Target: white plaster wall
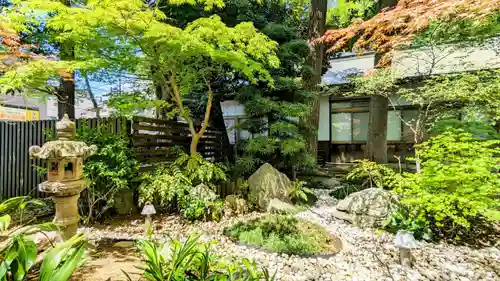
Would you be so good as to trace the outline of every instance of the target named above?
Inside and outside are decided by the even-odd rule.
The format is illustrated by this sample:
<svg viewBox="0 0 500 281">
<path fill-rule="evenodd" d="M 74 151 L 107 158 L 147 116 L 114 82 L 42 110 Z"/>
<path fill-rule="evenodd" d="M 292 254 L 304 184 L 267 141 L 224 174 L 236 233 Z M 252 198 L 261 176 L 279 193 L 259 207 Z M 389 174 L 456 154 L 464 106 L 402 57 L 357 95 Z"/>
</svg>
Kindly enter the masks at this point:
<svg viewBox="0 0 500 281">
<path fill-rule="evenodd" d="M 243 116 L 245 115 L 244 106 L 236 101 L 232 100 L 227 100 L 229 101 L 225 101 L 221 102 L 222 111 L 224 117 Z"/>
<path fill-rule="evenodd" d="M 320 110 L 318 134 L 318 141 L 329 141 L 330 139 L 330 109 L 329 96 L 323 96 L 319 98 L 320 106 Z"/>
<path fill-rule="evenodd" d="M 392 66 L 400 75 L 406 77 L 433 74 L 439 74 L 459 72 L 479 70 L 500 68 L 500 37 L 496 37 L 488 40 L 479 45 L 469 45 L 465 46 L 451 45 L 445 45 L 408 50 L 404 50 L 396 51 L 393 57 Z"/>
</svg>

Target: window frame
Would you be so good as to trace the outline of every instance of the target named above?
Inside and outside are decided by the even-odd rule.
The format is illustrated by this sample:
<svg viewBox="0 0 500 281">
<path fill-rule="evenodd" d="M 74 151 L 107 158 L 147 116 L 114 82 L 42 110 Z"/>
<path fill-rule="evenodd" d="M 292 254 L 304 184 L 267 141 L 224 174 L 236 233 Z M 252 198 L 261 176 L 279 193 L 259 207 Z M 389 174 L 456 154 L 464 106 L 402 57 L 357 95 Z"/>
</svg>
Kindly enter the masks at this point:
<svg viewBox="0 0 500 281">
<path fill-rule="evenodd" d="M 330 97 L 329 102 L 329 139 L 331 144 L 366 144 L 368 141 L 353 140 L 354 132 L 353 133 L 354 127 L 352 115 L 354 113 L 370 113 L 369 105 L 366 107 L 361 107 L 337 108 L 333 109 L 331 104 L 343 102 L 364 101 L 370 101 L 370 97 Z M 332 135 L 332 115 L 336 113 L 351 113 L 351 141 L 334 141 Z M 387 140 L 387 144 L 402 144 L 400 143 L 413 144 L 414 141 L 405 138 L 404 129 L 407 126 L 403 120 L 400 120 L 401 124 L 400 136 L 400 140 Z M 389 105 L 389 111 L 400 111 L 401 116 L 404 117 L 404 111 L 415 110 L 419 110 L 418 105 L 398 105 L 393 107 Z"/>
</svg>

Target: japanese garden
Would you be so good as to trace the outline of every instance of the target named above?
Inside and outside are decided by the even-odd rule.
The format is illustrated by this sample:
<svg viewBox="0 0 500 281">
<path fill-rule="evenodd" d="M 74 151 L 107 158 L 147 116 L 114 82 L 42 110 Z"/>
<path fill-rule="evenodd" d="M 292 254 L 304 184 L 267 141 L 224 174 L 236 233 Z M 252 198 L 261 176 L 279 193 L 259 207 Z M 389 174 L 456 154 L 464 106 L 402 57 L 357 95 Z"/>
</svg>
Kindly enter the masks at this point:
<svg viewBox="0 0 500 281">
<path fill-rule="evenodd" d="M 0 0 L 0 281 L 119 281 L 219 281 L 431 280 L 500 280 L 500 0 L 41 0 Z"/>
</svg>

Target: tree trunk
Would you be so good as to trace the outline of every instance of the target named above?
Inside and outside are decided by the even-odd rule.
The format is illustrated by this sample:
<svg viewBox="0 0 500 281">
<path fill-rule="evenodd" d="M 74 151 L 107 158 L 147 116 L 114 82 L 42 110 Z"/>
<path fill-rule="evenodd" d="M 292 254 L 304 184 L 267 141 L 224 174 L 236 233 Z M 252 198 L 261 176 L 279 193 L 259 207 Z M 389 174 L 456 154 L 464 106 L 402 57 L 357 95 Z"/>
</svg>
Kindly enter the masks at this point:
<svg viewBox="0 0 500 281">
<path fill-rule="evenodd" d="M 377 163 L 384 164 L 388 163 L 387 148 L 387 132 L 388 110 L 388 102 L 387 98 L 380 96 L 373 96 L 370 100 L 370 106 L 368 135 L 367 146 L 368 159 Z M 397 4 L 397 0 L 380 0 L 378 8 L 380 10 L 387 7 L 393 6 Z M 381 54 L 376 54 L 375 58 L 374 65 L 377 66 L 381 57 Z"/>
<path fill-rule="evenodd" d="M 151 72 L 153 77 L 153 81 L 155 89 L 155 95 L 157 100 L 161 101 L 172 102 L 171 96 L 172 97 L 170 85 L 170 78 L 168 73 L 164 74 L 158 73 L 155 67 L 151 67 Z M 159 119 L 167 119 L 168 114 L 168 110 L 160 105 L 156 107 L 156 117 Z"/>
<path fill-rule="evenodd" d="M 58 117 L 62 118 L 66 112 L 71 120 L 75 118 L 75 77 L 74 73 L 71 73 L 71 77 L 61 78 L 60 82 L 60 86 L 58 90 Z M 74 51 L 74 47 L 72 43 L 64 42 L 61 47 L 60 54 L 60 60 L 74 60 L 75 56 Z M 61 0 L 61 3 L 71 8 L 71 0 Z"/>
<path fill-rule="evenodd" d="M 58 114 L 60 120 L 64 116 L 65 112 L 71 120 L 75 118 L 75 91 L 74 74 L 72 74 L 73 78 L 72 80 L 66 79 L 60 79 L 60 86 L 57 92 L 58 94 Z"/>
<path fill-rule="evenodd" d="M 308 37 L 309 41 L 315 40 L 323 35 L 326 30 L 326 20 L 327 0 L 311 0 L 311 3 L 309 16 Z M 322 71 L 324 63 L 325 55 L 324 45 L 320 44 L 316 44 L 311 48 L 311 52 L 309 58 L 309 64 L 312 68 L 312 72 L 310 76 L 304 78 L 304 85 L 306 89 L 313 91 L 317 90 L 320 83 L 321 83 Z M 319 101 L 319 97 L 315 95 L 310 104 L 310 110 L 308 114 L 304 119 L 303 122 L 310 131 L 307 141 L 309 151 L 315 156 L 317 152 L 317 136 L 319 124 L 319 112 L 320 106 Z"/>
<path fill-rule="evenodd" d="M 367 145 L 368 159 L 377 163 L 383 164 L 387 163 L 387 131 L 388 109 L 388 102 L 387 98 L 380 96 L 373 96 L 370 100 L 370 104 L 369 108 L 370 112 L 369 117 L 369 121 L 368 140 Z"/>
<path fill-rule="evenodd" d="M 175 102 L 180 112 L 180 116 L 185 119 L 188 124 L 190 132 L 192 136 L 190 147 L 190 154 L 194 157 L 197 153 L 197 146 L 199 141 L 204 134 L 209 124 L 212 108 L 214 95 L 209 81 L 205 80 L 208 89 L 207 96 L 207 103 L 204 118 L 201 125 L 201 128 L 197 132 L 193 120 L 189 115 L 184 106 L 182 101 L 181 94 L 180 90 L 175 79 L 175 75 L 172 73 L 170 73 L 169 87 L 171 87 L 170 92 L 172 98 Z"/>
<path fill-rule="evenodd" d="M 91 101 L 96 112 L 96 117 L 99 118 L 100 118 L 100 109 L 98 105 L 92 90 L 91 87 L 88 77 L 86 74 L 83 74 L 86 85 L 88 94 Z"/>
<path fill-rule="evenodd" d="M 190 146 L 190 154 L 191 156 L 195 156 L 197 153 L 197 148 L 200 138 L 201 137 L 197 134 L 196 134 L 192 136 L 192 138 Z"/>
</svg>

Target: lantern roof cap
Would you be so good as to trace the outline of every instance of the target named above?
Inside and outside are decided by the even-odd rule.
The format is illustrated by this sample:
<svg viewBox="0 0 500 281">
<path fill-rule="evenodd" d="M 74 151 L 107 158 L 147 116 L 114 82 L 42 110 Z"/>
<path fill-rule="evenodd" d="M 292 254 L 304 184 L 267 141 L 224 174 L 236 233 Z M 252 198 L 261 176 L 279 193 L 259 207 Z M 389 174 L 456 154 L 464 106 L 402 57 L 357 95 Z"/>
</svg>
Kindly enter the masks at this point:
<svg viewBox="0 0 500 281">
<path fill-rule="evenodd" d="M 76 137 L 76 127 L 74 122 L 70 120 L 66 113 L 63 118 L 56 123 L 56 130 L 57 140 L 45 143 L 42 147 L 36 146 L 30 147 L 29 152 L 30 157 L 44 159 L 63 159 L 86 158 L 96 153 L 98 148 L 94 145 L 88 146 L 85 142 L 72 140 Z"/>
<path fill-rule="evenodd" d="M 72 140 L 75 138 L 76 134 L 76 124 L 72 121 L 69 118 L 67 114 L 64 114 L 63 118 L 59 121 L 56 124 L 56 135 L 59 140 L 66 140 L 64 139 Z"/>
<path fill-rule="evenodd" d="M 141 215 L 151 215 L 156 214 L 156 209 L 155 211 L 154 205 L 150 204 L 146 204 L 143 208 L 141 212 Z"/>
<path fill-rule="evenodd" d="M 409 249 L 414 249 L 419 247 L 418 243 L 415 239 L 412 232 L 401 230 L 397 232 L 394 242 L 396 247 L 400 248 Z"/>
</svg>

